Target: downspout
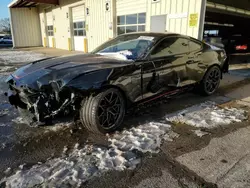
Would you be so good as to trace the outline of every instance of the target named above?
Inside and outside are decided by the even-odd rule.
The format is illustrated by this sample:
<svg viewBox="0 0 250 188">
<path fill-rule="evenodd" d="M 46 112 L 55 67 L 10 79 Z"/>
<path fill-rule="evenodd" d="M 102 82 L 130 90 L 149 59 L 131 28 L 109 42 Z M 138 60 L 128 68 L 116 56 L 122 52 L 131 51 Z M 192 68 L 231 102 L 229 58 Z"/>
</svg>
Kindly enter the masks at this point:
<svg viewBox="0 0 250 188">
<path fill-rule="evenodd" d="M 203 36 L 204 28 L 205 20 L 206 8 L 207 0 L 202 0 L 201 6 L 200 17 L 199 29 L 198 38 L 199 40 L 203 40 Z"/>
</svg>

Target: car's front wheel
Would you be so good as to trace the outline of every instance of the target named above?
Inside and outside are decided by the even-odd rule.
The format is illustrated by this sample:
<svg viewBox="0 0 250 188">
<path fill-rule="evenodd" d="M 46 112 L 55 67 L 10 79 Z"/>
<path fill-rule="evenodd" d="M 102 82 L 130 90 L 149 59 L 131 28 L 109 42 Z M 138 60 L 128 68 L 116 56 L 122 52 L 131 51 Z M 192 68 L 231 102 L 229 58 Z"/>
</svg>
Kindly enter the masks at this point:
<svg viewBox="0 0 250 188">
<path fill-rule="evenodd" d="M 104 91 L 96 95 L 91 95 L 83 100 L 81 105 L 80 114 L 80 119 L 83 126 L 88 130 L 95 133 L 107 133 L 112 132 L 120 128 L 122 124 L 124 118 L 125 112 L 125 101 L 123 96 L 119 90 L 114 88 L 112 88 Z"/>
<path fill-rule="evenodd" d="M 218 66 L 214 66 L 209 69 L 208 70 L 205 75 L 203 79 L 199 85 L 199 91 L 204 95 L 212 95 L 218 88 L 220 84 L 221 76 L 222 73 L 220 68 Z"/>
</svg>

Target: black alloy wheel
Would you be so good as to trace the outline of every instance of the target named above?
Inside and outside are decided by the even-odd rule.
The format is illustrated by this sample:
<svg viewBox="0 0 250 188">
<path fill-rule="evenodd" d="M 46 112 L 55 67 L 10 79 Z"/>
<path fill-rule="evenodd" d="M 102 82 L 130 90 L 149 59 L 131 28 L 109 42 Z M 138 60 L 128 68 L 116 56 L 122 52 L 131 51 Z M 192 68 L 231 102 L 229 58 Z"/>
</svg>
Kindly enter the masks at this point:
<svg viewBox="0 0 250 188">
<path fill-rule="evenodd" d="M 122 109 L 121 99 L 119 95 L 115 92 L 113 91 L 109 93 L 102 99 L 101 99 L 98 110 L 98 116 L 100 125 L 105 129 L 111 129 L 115 124 L 117 120 Z"/>
<path fill-rule="evenodd" d="M 88 130 L 95 133 L 107 133 L 112 132 L 120 128 L 123 122 L 123 119 L 125 115 L 125 107 L 126 107 L 124 98 L 120 91 L 118 89 L 112 88 L 104 91 L 96 95 L 92 95 L 84 99 L 83 100 L 81 106 L 82 106 L 80 110 L 80 118 L 83 126 Z"/>
<path fill-rule="evenodd" d="M 208 95 L 212 95 L 218 88 L 220 84 L 221 76 L 221 69 L 217 66 L 213 66 L 207 71 L 204 77 L 202 83 L 201 81 L 200 87 L 202 94 Z"/>
</svg>

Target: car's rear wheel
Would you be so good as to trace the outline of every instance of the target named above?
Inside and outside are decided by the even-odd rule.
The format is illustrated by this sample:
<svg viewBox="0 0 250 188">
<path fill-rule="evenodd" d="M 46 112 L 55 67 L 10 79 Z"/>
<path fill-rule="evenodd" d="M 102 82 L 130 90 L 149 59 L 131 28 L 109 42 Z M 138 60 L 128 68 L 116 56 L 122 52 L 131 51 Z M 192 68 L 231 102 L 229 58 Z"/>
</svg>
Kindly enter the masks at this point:
<svg viewBox="0 0 250 188">
<path fill-rule="evenodd" d="M 104 91 L 96 95 L 92 95 L 84 99 L 83 100 L 81 105 L 80 114 L 80 119 L 83 126 L 88 130 L 95 133 L 107 133 L 112 132 L 120 128 L 121 128 L 125 113 L 125 101 L 123 96 L 120 91 L 114 88 L 112 88 Z"/>
<path fill-rule="evenodd" d="M 208 96 L 213 94 L 218 88 L 220 84 L 221 76 L 221 70 L 218 66 L 214 66 L 209 69 L 208 70 L 205 75 L 203 79 L 199 85 L 199 91 L 204 95 L 208 95 Z"/>
</svg>

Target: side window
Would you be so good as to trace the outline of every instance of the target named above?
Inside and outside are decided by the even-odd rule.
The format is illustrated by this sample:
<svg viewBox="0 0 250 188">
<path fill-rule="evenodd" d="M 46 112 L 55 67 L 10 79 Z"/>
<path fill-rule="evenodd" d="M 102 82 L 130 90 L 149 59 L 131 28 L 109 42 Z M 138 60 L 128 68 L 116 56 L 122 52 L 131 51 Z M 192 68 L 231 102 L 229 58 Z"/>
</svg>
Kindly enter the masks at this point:
<svg viewBox="0 0 250 188">
<path fill-rule="evenodd" d="M 189 48 L 190 52 L 200 50 L 201 48 L 201 44 L 195 43 L 197 42 L 189 41 Z"/>
<path fill-rule="evenodd" d="M 169 37 L 160 42 L 152 52 L 151 55 L 152 58 L 162 57 L 167 56 L 181 54 L 190 52 L 189 51 L 188 40 L 183 38 L 175 37 Z"/>
</svg>

